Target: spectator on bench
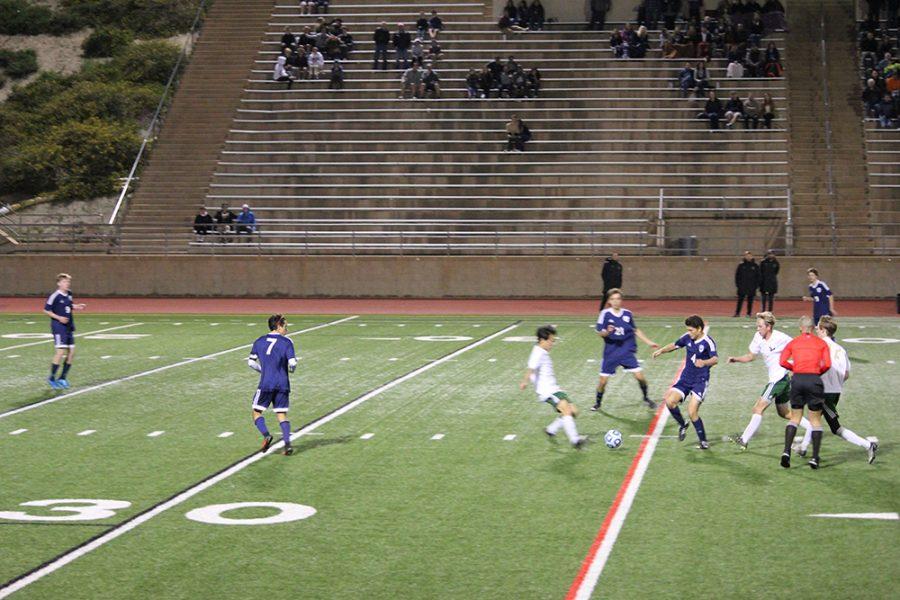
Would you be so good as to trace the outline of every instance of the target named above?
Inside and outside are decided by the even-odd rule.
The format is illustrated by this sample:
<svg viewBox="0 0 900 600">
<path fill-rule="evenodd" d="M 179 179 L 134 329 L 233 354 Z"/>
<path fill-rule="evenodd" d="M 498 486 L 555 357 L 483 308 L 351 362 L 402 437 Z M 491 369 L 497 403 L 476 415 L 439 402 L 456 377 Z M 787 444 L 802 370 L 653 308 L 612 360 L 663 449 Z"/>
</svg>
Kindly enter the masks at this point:
<svg viewBox="0 0 900 600">
<path fill-rule="evenodd" d="M 514 0 L 507 0 L 507 3 L 504 7 L 503 11 L 509 18 L 512 24 L 518 24 L 518 11 L 515 4 Z"/>
<path fill-rule="evenodd" d="M 511 151 L 524 152 L 525 145 L 531 138 L 531 134 L 528 128 L 518 115 L 513 114 L 510 122 L 506 125 L 507 136 L 508 136 L 506 151 Z"/>
<path fill-rule="evenodd" d="M 248 235 L 253 233 L 256 228 L 256 223 L 255 216 L 250 209 L 249 204 L 243 204 L 242 207 L 241 212 L 237 217 L 236 221 L 237 225 L 237 233 L 240 235 Z"/>
<path fill-rule="evenodd" d="M 318 79 L 320 75 L 321 71 L 324 66 L 324 57 L 318 48 L 314 47 L 311 52 L 307 57 L 310 79 Z"/>
<path fill-rule="evenodd" d="M 772 128 L 772 122 L 777 115 L 774 101 L 770 93 L 766 92 L 763 97 L 762 106 L 762 114 L 765 126 L 768 130 Z"/>
<path fill-rule="evenodd" d="M 697 82 L 695 78 L 694 70 L 691 66 L 689 62 L 685 62 L 684 66 L 678 75 L 678 84 L 682 94 L 682 97 L 687 98 L 697 86 Z"/>
<path fill-rule="evenodd" d="M 433 38 L 430 43 L 429 49 L 428 51 L 429 59 L 432 64 L 436 64 L 442 56 L 442 49 L 440 45 L 437 40 Z"/>
<path fill-rule="evenodd" d="M 744 67 L 742 63 L 736 58 L 727 64 L 726 73 L 726 78 L 744 78 Z"/>
<path fill-rule="evenodd" d="M 529 14 L 528 27 L 532 30 L 543 30 L 545 19 L 545 10 L 540 0 L 534 0 L 529 8 Z"/>
<path fill-rule="evenodd" d="M 381 70 L 387 70 L 387 65 L 388 45 L 390 42 L 391 36 L 384 21 L 375 31 L 373 35 L 373 39 L 375 46 L 373 64 L 373 70 L 378 70 L 378 63 L 380 57 L 382 65 Z"/>
<path fill-rule="evenodd" d="M 697 115 L 701 118 L 708 119 L 710 128 L 714 130 L 719 129 L 719 122 L 724 112 L 722 106 L 721 101 L 717 98 L 715 90 L 710 90 L 709 92 L 707 101 L 704 108 L 704 112 Z"/>
<path fill-rule="evenodd" d="M 300 0 L 299 5 L 300 11 L 299 15 L 308 15 L 312 14 L 312 12 L 315 2 L 314 0 Z"/>
<path fill-rule="evenodd" d="M 327 14 L 329 7 L 329 0 L 314 0 L 314 2 L 310 2 L 310 4 L 313 4 L 313 12 L 316 14 Z"/>
<path fill-rule="evenodd" d="M 628 51 L 628 58 L 644 58 L 649 47 L 649 35 L 645 26 L 641 25 L 638 29 L 634 36 L 632 36 L 632 40 L 629 44 Z"/>
<path fill-rule="evenodd" d="M 621 58 L 626 56 L 626 45 L 625 40 L 622 34 L 619 30 L 614 30 L 611 35 L 609 44 L 615 57 Z"/>
<path fill-rule="evenodd" d="M 416 65 L 423 66 L 424 62 L 424 49 L 422 45 L 422 39 L 417 38 L 413 41 L 410 53 L 411 53 L 411 58 L 412 64 Z"/>
<path fill-rule="evenodd" d="M 885 128 L 890 128 L 894 126 L 894 121 L 897 117 L 897 111 L 891 96 L 889 94 L 885 94 L 876 108 L 875 113 L 879 120 L 880 127 Z"/>
<path fill-rule="evenodd" d="M 744 106 L 743 108 L 743 103 L 738 96 L 737 92 L 731 92 L 730 97 L 725 106 L 725 117 L 726 121 L 725 128 L 732 128 L 738 119 L 743 116 Z"/>
<path fill-rule="evenodd" d="M 516 24 L 512 20 L 509 15 L 509 10 L 505 9 L 503 14 L 498 21 L 497 25 L 505 37 L 513 33 L 520 33 L 528 31 L 527 29 Z"/>
<path fill-rule="evenodd" d="M 785 18 L 785 10 L 783 4 L 778 0 L 767 0 L 762 7 L 762 18 L 767 31 L 786 30 L 787 26 Z"/>
<path fill-rule="evenodd" d="M 422 72 L 419 68 L 418 64 L 414 62 L 411 67 L 406 70 L 402 76 L 401 81 L 401 99 L 406 99 L 407 90 L 411 93 L 411 98 L 421 98 L 424 94 L 424 85 L 422 81 Z"/>
<path fill-rule="evenodd" d="M 410 34 L 406 31 L 404 23 L 399 23 L 397 32 L 392 35 L 392 42 L 395 49 L 395 69 L 409 69 L 409 50 L 412 44 L 412 40 Z"/>
<path fill-rule="evenodd" d="M 757 129 L 759 126 L 760 112 L 761 108 L 759 102 L 750 94 L 748 94 L 748 98 L 743 107 L 743 117 L 745 129 Z"/>
<path fill-rule="evenodd" d="M 237 216 L 227 207 L 227 204 L 223 203 L 219 211 L 216 212 L 215 219 L 219 235 L 224 237 L 234 232 L 233 224 Z"/>
<path fill-rule="evenodd" d="M 285 48 L 285 52 L 288 53 L 285 65 L 288 72 L 294 79 L 303 78 L 306 68 L 306 55 L 303 49 L 299 49 L 299 52 L 290 52 L 290 49 Z"/>
<path fill-rule="evenodd" d="M 440 99 L 440 78 L 430 65 L 426 70 L 422 78 L 423 92 L 423 97 L 428 97 L 429 91 L 434 99 Z"/>
<path fill-rule="evenodd" d="M 471 68 L 466 77 L 466 91 L 468 99 L 478 98 L 480 95 L 481 81 L 481 77 L 477 69 Z"/>
<path fill-rule="evenodd" d="M 435 39 L 440 32 L 444 27 L 443 23 L 441 19 L 438 15 L 436 10 L 432 10 L 432 15 L 428 22 L 428 34 L 431 39 Z"/>
<path fill-rule="evenodd" d="M 277 57 L 273 72 L 273 80 L 277 82 L 287 82 L 287 89 L 291 89 L 294 79 L 292 75 L 287 70 L 286 66 L 287 56 L 283 54 Z M 290 50 L 286 48 L 284 52 L 290 52 Z"/>
<path fill-rule="evenodd" d="M 489 66 L 490 65 L 485 65 L 480 73 L 479 82 L 479 86 L 481 90 L 481 98 L 490 98 L 490 92 L 495 84 L 495 78 Z"/>
<path fill-rule="evenodd" d="M 296 50 L 296 46 L 297 42 L 296 36 L 290 31 L 290 26 L 285 26 L 283 34 L 281 38 L 281 45 L 282 49 L 286 48 L 290 48 L 292 50 Z"/>
<path fill-rule="evenodd" d="M 429 19 L 426 16 L 424 12 L 420 12 L 419 16 L 416 22 L 417 38 L 424 40 L 428 32 Z"/>
<path fill-rule="evenodd" d="M 526 77 L 527 83 L 528 97 L 539 97 L 541 86 L 541 73 L 536 67 L 532 67 L 529 71 Z"/>
<path fill-rule="evenodd" d="M 195 216 L 194 223 L 194 230 L 197 236 L 198 236 L 197 241 L 203 241 L 206 235 L 210 233 L 214 230 L 213 217 L 209 214 L 204 206 L 200 206 L 199 213 Z"/>
<path fill-rule="evenodd" d="M 862 93 L 862 98 L 866 111 L 866 115 L 870 116 L 874 116 L 875 111 L 883 96 L 883 92 L 876 87 L 876 83 L 874 79 L 870 78 L 867 81 L 866 86 Z"/>
<path fill-rule="evenodd" d="M 329 89 L 344 89 L 344 69 L 339 59 L 335 59 L 330 72 Z"/>
<path fill-rule="evenodd" d="M 696 63 L 694 71 L 694 76 L 697 83 L 696 88 L 695 97 L 700 98 L 707 94 L 707 90 L 711 89 L 714 87 L 709 80 L 709 74 L 705 62 L 701 61 Z"/>
</svg>

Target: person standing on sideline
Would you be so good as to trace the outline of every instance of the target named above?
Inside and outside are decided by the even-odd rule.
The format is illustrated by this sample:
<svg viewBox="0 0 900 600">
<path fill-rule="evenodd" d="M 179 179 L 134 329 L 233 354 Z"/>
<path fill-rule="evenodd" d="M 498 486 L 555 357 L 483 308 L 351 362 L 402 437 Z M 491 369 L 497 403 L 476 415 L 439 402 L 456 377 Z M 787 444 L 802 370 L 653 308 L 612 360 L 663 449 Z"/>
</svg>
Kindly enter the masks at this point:
<svg viewBox="0 0 900 600">
<path fill-rule="evenodd" d="M 294 452 L 291 443 L 291 428 L 288 418 L 290 387 L 289 374 L 294 372 L 297 364 L 294 345 L 286 335 L 287 327 L 285 316 L 276 313 L 268 318 L 269 333 L 260 337 L 254 342 L 248 360 L 248 366 L 260 373 L 260 380 L 252 402 L 252 412 L 254 424 L 264 439 L 260 452 L 266 453 L 274 439 L 267 428 L 263 412 L 271 405 L 277 417 L 282 434 L 285 455 L 290 455 Z"/>
<path fill-rule="evenodd" d="M 49 385 L 54 389 L 66 389 L 70 387 L 66 377 L 72 365 L 75 347 L 74 334 L 75 328 L 73 311 L 85 309 L 86 305 L 73 303 L 71 291 L 71 275 L 61 272 L 56 278 L 58 289 L 49 296 L 44 307 L 44 312 L 51 320 L 51 329 L 55 350 L 51 365 L 50 375 L 47 380 Z M 56 373 L 65 355 L 65 363 L 57 380 Z"/>
<path fill-rule="evenodd" d="M 785 443 L 780 463 L 783 468 L 789 468 L 793 442 L 805 408 L 809 408 L 808 419 L 812 427 L 811 439 L 813 448 L 813 455 L 809 462 L 810 469 L 819 469 L 819 453 L 822 437 L 821 417 L 825 397 L 822 377 L 832 366 L 829 347 L 823 340 L 812 334 L 813 325 L 810 317 L 803 315 L 799 321 L 801 334 L 786 345 L 780 356 L 780 366 L 793 372 L 790 389 L 791 417 L 785 431 Z"/>
<path fill-rule="evenodd" d="M 735 283 L 737 290 L 737 304 L 733 317 L 739 317 L 745 297 L 747 302 L 747 317 L 752 316 L 753 300 L 757 290 L 760 286 L 760 269 L 753 256 L 750 251 L 745 251 L 742 262 L 738 266 L 735 273 Z"/>
<path fill-rule="evenodd" d="M 803 301 L 810 301 L 814 303 L 813 310 L 813 321 L 816 326 L 822 316 L 836 316 L 837 314 L 834 305 L 834 297 L 830 288 L 827 284 L 819 279 L 818 271 L 813 267 L 807 270 L 809 295 L 801 297 Z"/>
<path fill-rule="evenodd" d="M 382 22 L 380 26 L 374 31 L 373 38 L 375 45 L 373 65 L 372 70 L 379 70 L 379 60 L 381 63 L 381 70 L 387 70 L 388 50 L 388 46 L 391 40 L 391 36 L 386 23 Z"/>
<path fill-rule="evenodd" d="M 600 306 L 600 312 L 606 308 L 610 290 L 615 289 L 621 289 L 622 285 L 622 276 L 623 268 L 620 262 L 618 262 L 619 255 L 617 252 L 613 252 L 610 257 L 606 258 L 603 266 L 601 275 L 603 284 L 603 294 Z"/>
<path fill-rule="evenodd" d="M 762 307 L 762 312 L 773 312 L 774 301 L 774 297 L 778 290 L 778 284 L 777 277 L 780 267 L 774 251 L 770 249 L 760 264 L 760 288 Z"/>
</svg>

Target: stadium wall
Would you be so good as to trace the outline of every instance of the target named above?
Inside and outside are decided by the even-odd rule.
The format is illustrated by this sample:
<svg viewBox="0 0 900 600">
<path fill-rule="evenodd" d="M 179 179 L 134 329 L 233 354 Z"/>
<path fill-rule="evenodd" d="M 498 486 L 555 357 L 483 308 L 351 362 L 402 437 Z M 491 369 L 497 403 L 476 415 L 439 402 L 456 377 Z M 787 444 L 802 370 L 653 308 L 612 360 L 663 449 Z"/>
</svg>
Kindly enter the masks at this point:
<svg viewBox="0 0 900 600">
<path fill-rule="evenodd" d="M 448 298 L 594 298 L 601 286 L 602 257 L 339 257 L 329 256 L 297 257 L 215 256 L 0 255 L 0 296 L 31 296 L 45 294 L 53 285 L 57 272 L 70 272 L 77 280 L 76 288 L 81 296 L 307 297 L 363 298 L 367 297 Z M 734 298 L 734 272 L 739 258 L 721 257 L 623 257 L 624 287 L 631 298 Z M 840 298 L 893 298 L 900 289 L 900 270 L 894 257 L 786 257 L 781 259 L 780 297 L 798 297 L 806 292 L 806 269 L 814 265 Z"/>
</svg>

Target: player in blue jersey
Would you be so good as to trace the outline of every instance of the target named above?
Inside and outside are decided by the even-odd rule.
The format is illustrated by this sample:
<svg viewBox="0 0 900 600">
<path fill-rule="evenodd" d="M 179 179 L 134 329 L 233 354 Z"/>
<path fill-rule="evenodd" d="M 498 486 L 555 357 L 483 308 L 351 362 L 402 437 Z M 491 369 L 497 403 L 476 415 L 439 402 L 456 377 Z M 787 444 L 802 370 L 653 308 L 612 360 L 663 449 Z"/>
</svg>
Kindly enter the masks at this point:
<svg viewBox="0 0 900 600">
<path fill-rule="evenodd" d="M 66 389 L 70 387 L 67 378 L 73 362 L 75 348 L 74 331 L 75 333 L 74 310 L 84 309 L 86 304 L 74 304 L 70 289 L 71 285 L 71 276 L 65 273 L 57 274 L 57 290 L 48 297 L 44 307 L 44 312 L 51 320 L 51 330 L 55 349 L 55 353 L 51 363 L 51 369 L 47 382 L 54 389 Z M 57 371 L 64 358 L 65 362 L 57 379 Z"/>
<path fill-rule="evenodd" d="M 614 288 L 607 291 L 609 307 L 600 312 L 596 325 L 597 332 L 605 341 L 603 356 L 596 393 L 596 401 L 591 410 L 596 411 L 600 409 L 608 380 L 620 366 L 627 372 L 631 372 L 639 384 L 643 397 L 643 401 L 650 409 L 656 409 L 656 404 L 648 397 L 648 385 L 636 356 L 637 350 L 636 337 L 655 350 L 660 346 L 648 338 L 636 325 L 632 312 L 622 308 L 623 295 L 620 289 Z"/>
<path fill-rule="evenodd" d="M 293 451 L 290 438 L 291 430 L 288 418 L 290 387 L 289 374 L 294 372 L 297 362 L 292 341 L 286 336 L 287 326 L 283 315 L 277 314 L 269 317 L 268 322 L 270 333 L 260 337 L 254 342 L 248 360 L 248 365 L 255 370 L 260 372 L 260 381 L 252 402 L 252 412 L 255 425 L 263 437 L 261 452 L 267 452 L 273 441 L 273 436 L 269 433 L 263 413 L 270 405 L 276 414 L 281 429 L 285 455 L 291 455 Z"/>
<path fill-rule="evenodd" d="M 684 320 L 688 332 L 672 343 L 653 352 L 653 358 L 681 347 L 687 349 L 684 365 L 678 380 L 665 395 L 665 401 L 669 411 L 679 426 L 678 439 L 684 441 L 688 426 L 677 406 L 687 398 L 689 402 L 688 407 L 689 417 L 695 428 L 699 441 L 698 449 L 705 450 L 709 448 L 703 423 L 699 416 L 699 409 L 705 397 L 709 382 L 710 368 L 718 363 L 716 344 L 706 332 L 704 322 L 700 316 L 693 315 Z"/>
<path fill-rule="evenodd" d="M 809 295 L 801 297 L 805 301 L 809 301 L 813 302 L 813 323 L 818 326 L 819 319 L 823 316 L 837 316 L 834 304 L 834 297 L 828 285 L 819 279 L 818 271 L 814 268 L 807 269 L 809 288 Z"/>
</svg>

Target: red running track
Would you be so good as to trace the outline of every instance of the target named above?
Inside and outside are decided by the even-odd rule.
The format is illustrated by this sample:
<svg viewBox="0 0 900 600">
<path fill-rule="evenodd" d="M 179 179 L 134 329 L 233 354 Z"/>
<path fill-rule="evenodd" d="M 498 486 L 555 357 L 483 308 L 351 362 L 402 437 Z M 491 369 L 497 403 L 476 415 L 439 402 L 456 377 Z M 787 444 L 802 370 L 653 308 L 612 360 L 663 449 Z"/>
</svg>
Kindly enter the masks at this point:
<svg viewBox="0 0 900 600">
<path fill-rule="evenodd" d="M 145 297 L 87 298 L 78 296 L 76 301 L 87 303 L 87 313 L 161 314 L 178 313 L 202 314 L 378 314 L 419 315 L 458 315 L 595 316 L 598 311 L 598 300 L 406 299 L 377 298 L 372 299 L 175 298 Z M 732 316 L 735 304 L 734 300 L 638 300 L 626 301 L 627 308 L 642 316 L 684 316 L 695 313 L 705 317 Z M 894 300 L 837 300 L 838 316 L 867 317 L 881 317 L 896 316 Z M 0 313 L 38 313 L 43 309 L 44 297 L 0 297 Z M 781 300 L 776 297 L 775 312 L 779 317 L 797 317 L 811 312 L 811 305 L 797 300 Z M 759 305 L 757 301 L 753 307 L 758 311 Z"/>
</svg>

